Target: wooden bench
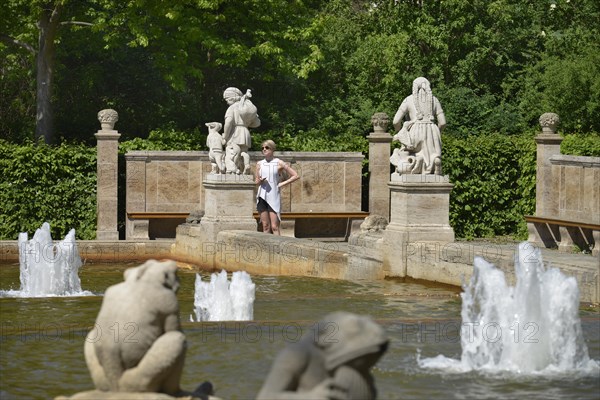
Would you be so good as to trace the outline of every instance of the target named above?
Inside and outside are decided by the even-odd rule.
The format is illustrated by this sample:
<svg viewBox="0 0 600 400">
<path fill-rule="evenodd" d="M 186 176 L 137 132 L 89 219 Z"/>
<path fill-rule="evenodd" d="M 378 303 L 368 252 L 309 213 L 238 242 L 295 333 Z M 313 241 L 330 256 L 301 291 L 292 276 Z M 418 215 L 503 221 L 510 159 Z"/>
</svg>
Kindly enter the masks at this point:
<svg viewBox="0 0 600 400">
<path fill-rule="evenodd" d="M 545 217 L 541 216 L 524 216 L 525 221 L 527 222 L 529 235 L 528 241 L 543 245 L 548 248 L 554 248 L 558 247 L 559 251 L 568 252 L 572 252 L 575 245 L 582 250 L 591 251 L 593 255 L 598 255 L 600 244 L 600 224 L 589 222 L 576 221 Z"/>
<path fill-rule="evenodd" d="M 361 211 L 359 212 L 283 212 L 281 215 L 282 220 L 314 218 L 351 218 L 355 219 L 368 217 L 370 213 Z M 127 217 L 131 219 L 184 219 L 189 216 L 189 212 L 132 212 L 127 213 Z M 258 212 L 253 212 L 253 218 L 259 218 Z"/>
<path fill-rule="evenodd" d="M 160 238 L 175 238 L 176 227 L 184 222 L 189 215 L 189 212 L 127 212 L 126 240 L 146 240 Z"/>
<path fill-rule="evenodd" d="M 345 225 L 344 240 L 347 240 L 352 232 L 352 224 L 354 221 L 361 220 L 369 216 L 369 212 L 358 211 L 354 212 L 285 212 L 281 213 L 282 221 L 310 220 L 323 219 L 327 220 L 338 219 L 345 220 Z M 189 216 L 189 212 L 131 212 L 127 214 L 127 218 L 131 220 L 148 221 L 148 230 L 149 228 L 149 221 L 160 219 L 167 220 L 172 220 L 177 223 L 181 223 Z M 294 225 L 282 224 L 281 228 L 286 231 L 281 234 L 287 233 L 288 236 L 294 236 Z M 258 212 L 254 212 L 253 216 L 258 222 L 259 218 Z"/>
<path fill-rule="evenodd" d="M 280 230 L 283 236 L 326 239 L 329 238 L 342 238 L 346 242 L 353 231 L 353 225 L 354 221 L 360 221 L 369 216 L 369 212 L 357 211 L 355 212 L 282 212 Z M 326 220 L 329 227 L 336 222 L 333 221 L 338 220 L 338 233 L 327 232 L 327 229 L 320 225 L 318 220 Z M 253 215 L 260 224 L 258 212 L 254 212 Z"/>
<path fill-rule="evenodd" d="M 360 211 L 361 212 L 281 212 L 281 220 L 300 219 L 330 218 L 349 218 L 354 219 L 365 218 L 370 215 L 368 212 L 364 212 Z M 254 212 L 253 215 L 255 218 L 259 218 L 258 212 Z"/>
<path fill-rule="evenodd" d="M 127 217 L 134 220 L 139 219 L 185 219 L 189 216 L 189 212 L 130 212 L 132 213 L 127 213 Z"/>
</svg>

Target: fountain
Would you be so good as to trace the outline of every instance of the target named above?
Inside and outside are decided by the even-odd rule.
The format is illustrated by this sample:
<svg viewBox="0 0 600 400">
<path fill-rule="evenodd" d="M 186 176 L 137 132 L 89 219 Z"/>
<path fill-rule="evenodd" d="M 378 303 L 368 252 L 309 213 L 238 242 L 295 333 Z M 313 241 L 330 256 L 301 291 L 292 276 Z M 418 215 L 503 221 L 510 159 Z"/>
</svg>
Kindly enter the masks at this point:
<svg viewBox="0 0 600 400">
<path fill-rule="evenodd" d="M 196 317 L 196 321 L 249 321 L 253 319 L 253 305 L 255 297 L 255 285 L 252 281 L 249 274 L 244 271 L 233 272 L 230 283 L 228 280 L 226 271 L 222 270 L 219 274 L 211 273 L 210 282 L 203 282 L 200 275 L 196 273 L 194 304 Z"/>
<path fill-rule="evenodd" d="M 455 360 L 441 356 L 419 360 L 420 367 L 449 369 L 461 372 L 479 370 L 528 374 L 585 370 L 598 372 L 599 364 L 590 358 L 583 337 L 579 312 L 579 291 L 575 278 L 565 276 L 556 268 L 545 268 L 542 261 L 540 250 L 529 243 L 524 242 L 519 245 L 515 263 L 516 286 L 508 286 L 503 272 L 482 258 L 476 257 L 473 276 L 462 294 L 461 359 Z"/>
<path fill-rule="evenodd" d="M 259 391 L 273 361 L 282 348 L 297 341 L 307 332 L 315 328 L 315 321 L 331 312 L 345 310 L 360 314 L 367 314 L 384 327 L 391 340 L 390 347 L 373 372 L 377 385 L 379 399 L 411 398 L 544 398 L 596 398 L 600 385 L 598 369 L 588 372 L 579 370 L 561 375 L 550 374 L 521 376 L 501 374 L 502 379 L 475 370 L 471 373 L 459 373 L 448 363 L 441 369 L 422 368 L 414 355 L 418 347 L 426 358 L 446 353 L 460 359 L 461 347 L 459 335 L 454 333 L 461 322 L 461 306 L 458 291 L 447 287 L 435 287 L 389 280 L 356 282 L 305 277 L 267 276 L 253 275 L 252 280 L 256 287 L 256 298 L 252 321 L 217 322 L 182 322 L 182 328 L 188 339 L 190 357 L 186 357 L 182 387 L 192 387 L 205 378 L 217 387 L 216 395 L 222 398 L 253 398 Z M 94 387 L 81 352 L 86 336 L 93 326 L 107 287 L 123 280 L 123 271 L 133 264 L 122 262 L 111 264 L 93 262 L 80 271 L 81 279 L 96 296 L 32 298 L 0 297 L 0 366 L 0 398 L 22 399 L 47 398 L 88 390 Z M 597 311 L 581 308 L 579 312 L 582 329 L 591 360 L 600 361 L 600 321 Z M 194 302 L 196 271 L 181 269 L 178 295 L 181 317 L 195 314 Z M 19 284 L 19 265 L 0 261 L 0 291 Z M 124 339 L 133 332 L 122 325 L 110 325 L 107 335 Z M 31 368 L 35 369 L 40 378 L 31 380 Z M 201 273 L 205 282 L 210 274 Z"/>
<path fill-rule="evenodd" d="M 78 271 L 82 264 L 75 240 L 75 230 L 71 229 L 64 239 L 57 244 L 53 243 L 50 231 L 50 226 L 46 221 L 35 233 L 32 239 L 28 241 L 28 234 L 24 232 L 20 233 L 18 239 L 20 271 L 20 281 L 21 285 L 19 291 L 6 291 L 1 294 L 5 296 L 28 297 L 73 296 L 89 294 L 89 292 L 82 292 Z"/>
</svg>

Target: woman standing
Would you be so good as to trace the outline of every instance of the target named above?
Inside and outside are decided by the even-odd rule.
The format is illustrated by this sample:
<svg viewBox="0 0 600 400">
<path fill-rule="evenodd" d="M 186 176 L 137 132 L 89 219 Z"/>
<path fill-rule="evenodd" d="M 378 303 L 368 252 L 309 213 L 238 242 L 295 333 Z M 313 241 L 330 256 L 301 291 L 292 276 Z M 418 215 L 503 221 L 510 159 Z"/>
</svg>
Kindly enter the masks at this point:
<svg viewBox="0 0 600 400">
<path fill-rule="evenodd" d="M 266 140 L 261 146 L 263 154 L 265 158 L 257 163 L 255 177 L 255 183 L 259 186 L 257 192 L 257 208 L 263 228 L 263 232 L 280 234 L 281 204 L 280 188 L 297 180 L 299 176 L 295 170 L 285 163 L 273 155 L 276 147 L 275 143 L 271 140 Z M 289 177 L 286 181 L 279 181 L 281 171 L 285 171 Z"/>
</svg>

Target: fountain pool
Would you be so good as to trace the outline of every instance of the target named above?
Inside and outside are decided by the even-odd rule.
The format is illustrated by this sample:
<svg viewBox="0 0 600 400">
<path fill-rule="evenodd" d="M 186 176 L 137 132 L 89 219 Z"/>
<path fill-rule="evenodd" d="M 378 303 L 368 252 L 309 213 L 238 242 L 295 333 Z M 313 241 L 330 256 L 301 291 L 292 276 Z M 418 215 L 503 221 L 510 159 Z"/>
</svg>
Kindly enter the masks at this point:
<svg viewBox="0 0 600 400">
<path fill-rule="evenodd" d="M 322 316 L 337 309 L 370 315 L 385 328 L 391 338 L 390 348 L 374 369 L 380 399 L 463 398 L 524 398 L 533 399 L 598 398 L 600 383 L 598 371 L 559 371 L 541 374 L 495 373 L 473 370 L 461 373 L 419 367 L 419 359 L 441 356 L 461 358 L 461 301 L 460 290 L 391 281 L 357 283 L 310 278 L 251 276 L 256 288 L 253 322 L 187 322 L 194 311 L 195 271 L 181 269 L 180 273 L 181 287 L 178 294 L 183 329 L 189 341 L 182 386 L 188 390 L 206 379 L 214 383 L 219 396 L 225 399 L 249 399 L 256 395 L 276 354 L 288 343 L 295 340 Z M 0 399 L 51 398 L 58 395 L 70 395 L 93 387 L 83 356 L 83 342 L 85 335 L 94 322 L 102 300 L 101 295 L 107 287 L 122 280 L 122 270 L 138 264 L 86 264 L 79 271 L 82 287 L 97 296 L 29 298 L 0 297 Z M 591 359 L 600 360 L 600 316 L 597 310 L 579 309 L 583 335 Z M 19 289 L 19 265 L 0 263 L 0 290 Z M 106 334 L 118 335 L 117 329 Z"/>
</svg>

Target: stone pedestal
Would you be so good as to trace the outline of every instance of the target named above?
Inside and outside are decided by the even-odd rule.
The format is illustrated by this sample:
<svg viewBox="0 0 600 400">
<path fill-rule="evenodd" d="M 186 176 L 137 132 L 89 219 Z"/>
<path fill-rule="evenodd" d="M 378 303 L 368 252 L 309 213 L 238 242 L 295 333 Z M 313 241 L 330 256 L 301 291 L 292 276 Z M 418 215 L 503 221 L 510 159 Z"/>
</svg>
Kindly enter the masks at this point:
<svg viewBox="0 0 600 400">
<path fill-rule="evenodd" d="M 388 116 L 384 113 L 375 113 L 372 118 L 374 130 L 367 138 L 369 142 L 369 213 L 372 215 L 380 215 L 386 217 L 389 221 L 390 215 L 390 192 L 387 184 L 389 180 L 390 172 L 390 145 L 392 141 L 392 137 L 386 130 L 389 120 Z"/>
<path fill-rule="evenodd" d="M 388 270 L 391 276 L 406 276 L 407 264 L 407 253 L 412 243 L 421 242 L 429 242 L 444 243 L 453 242 L 455 238 L 453 230 L 449 223 L 449 196 L 453 186 L 449 181 L 448 176 L 430 175 L 399 175 L 394 172 L 388 185 L 390 190 L 390 223 L 384 232 L 383 238 L 384 246 L 384 269 Z"/>
<path fill-rule="evenodd" d="M 253 213 L 256 206 L 256 199 L 254 193 L 255 184 L 253 175 L 215 174 L 208 174 L 203 183 L 205 191 L 205 212 L 200 223 L 204 230 L 207 239 L 214 241 L 218 232 L 224 230 L 242 230 L 257 231 L 257 223 L 253 216 Z"/>
<path fill-rule="evenodd" d="M 199 224 L 183 224 L 177 227 L 176 241 L 172 248 L 172 253 L 180 259 L 201 264 L 207 267 L 214 267 L 215 248 L 220 248 L 221 244 L 217 243 L 217 234 L 222 231 L 230 230 L 257 231 L 257 223 L 253 216 L 253 212 L 256 206 L 254 191 L 255 185 L 253 176 L 249 175 L 217 174 L 208 174 L 203 182 L 205 193 L 205 204 L 204 215 L 201 219 Z"/>
<path fill-rule="evenodd" d="M 97 223 L 96 240 L 119 240 L 118 223 L 118 210 L 117 206 L 118 200 L 117 188 L 118 182 L 118 142 L 120 135 L 113 127 L 118 118 L 117 113 L 113 110 L 101 110 L 98 116 L 103 128 L 95 134 L 97 141 Z"/>
</svg>

